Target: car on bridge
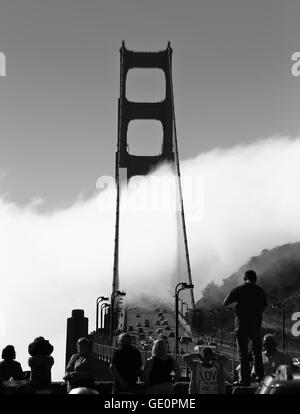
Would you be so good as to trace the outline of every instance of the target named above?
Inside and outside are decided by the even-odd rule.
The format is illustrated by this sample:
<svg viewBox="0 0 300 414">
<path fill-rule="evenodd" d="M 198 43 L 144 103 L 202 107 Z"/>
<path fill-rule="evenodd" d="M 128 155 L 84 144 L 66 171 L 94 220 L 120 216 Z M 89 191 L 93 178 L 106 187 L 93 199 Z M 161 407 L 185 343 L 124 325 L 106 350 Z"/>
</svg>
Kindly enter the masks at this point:
<svg viewBox="0 0 300 414">
<path fill-rule="evenodd" d="M 188 344 L 192 342 L 192 338 L 188 336 L 183 336 L 181 337 L 180 338 L 180 344 Z"/>
<path fill-rule="evenodd" d="M 161 339 L 162 339 L 167 342 L 168 342 L 168 338 L 167 335 L 163 334 L 160 335 Z"/>
</svg>

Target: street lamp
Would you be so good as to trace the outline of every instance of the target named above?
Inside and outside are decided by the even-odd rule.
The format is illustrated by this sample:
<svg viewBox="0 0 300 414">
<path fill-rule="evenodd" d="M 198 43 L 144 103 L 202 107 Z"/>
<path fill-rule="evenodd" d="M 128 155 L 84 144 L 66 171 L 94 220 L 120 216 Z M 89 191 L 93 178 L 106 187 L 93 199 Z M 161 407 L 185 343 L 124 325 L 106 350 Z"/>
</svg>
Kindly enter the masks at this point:
<svg viewBox="0 0 300 414">
<path fill-rule="evenodd" d="M 209 312 L 214 315 L 214 329 L 213 329 L 215 334 L 215 338 L 217 341 L 217 314 L 219 311 L 219 309 L 213 309 L 215 310 L 210 310 Z"/>
<path fill-rule="evenodd" d="M 115 297 L 120 296 L 124 296 L 127 294 L 124 292 L 122 292 L 118 290 L 117 291 L 113 291 L 111 295 L 111 299 L 110 314 L 110 344 L 112 347 L 113 343 L 113 339 L 114 321 L 114 305 Z"/>
<path fill-rule="evenodd" d="M 190 314 L 191 309 L 189 307 L 187 303 L 186 306 L 186 312 L 187 316 L 186 319 L 189 325 L 191 325 L 192 321 L 191 323 L 191 312 Z"/>
<path fill-rule="evenodd" d="M 223 345 L 223 314 L 222 309 L 219 309 L 220 313 L 220 341 L 222 347 Z"/>
<path fill-rule="evenodd" d="M 108 307 L 111 306 L 107 303 L 103 303 L 100 308 L 100 326 L 102 330 L 103 327 L 103 309 Z"/>
<path fill-rule="evenodd" d="M 96 333 L 98 332 L 99 320 L 99 304 L 100 302 L 108 300 L 108 298 L 103 296 L 99 296 L 96 301 Z"/>
<path fill-rule="evenodd" d="M 281 310 L 282 322 L 282 349 L 284 353 L 285 351 L 286 345 L 285 328 L 285 307 L 283 303 L 279 302 L 279 303 L 274 304 L 273 303 L 272 308 Z"/>
<path fill-rule="evenodd" d="M 175 288 L 175 353 L 178 354 L 179 352 L 178 345 L 179 339 L 178 312 L 179 314 L 178 308 L 179 292 L 186 289 L 193 289 L 195 285 L 184 283 L 185 282 L 181 282 L 177 284 Z"/>
<path fill-rule="evenodd" d="M 106 327 L 108 324 L 108 322 L 105 327 L 105 321 L 107 321 L 108 317 L 108 310 L 110 309 L 111 305 L 112 304 L 107 304 L 107 305 L 104 309 L 104 332 L 106 333 L 107 330 Z"/>
<path fill-rule="evenodd" d="M 182 305 L 183 307 L 182 303 L 183 305 L 183 300 L 180 298 L 178 298 L 178 301 L 181 311 L 182 314 Z"/>
<path fill-rule="evenodd" d="M 209 310 L 209 312 L 212 316 L 213 314 L 213 319 L 214 321 L 213 326 L 213 330 L 215 333 L 216 322 L 216 318 L 215 311 L 213 310 Z"/>
</svg>

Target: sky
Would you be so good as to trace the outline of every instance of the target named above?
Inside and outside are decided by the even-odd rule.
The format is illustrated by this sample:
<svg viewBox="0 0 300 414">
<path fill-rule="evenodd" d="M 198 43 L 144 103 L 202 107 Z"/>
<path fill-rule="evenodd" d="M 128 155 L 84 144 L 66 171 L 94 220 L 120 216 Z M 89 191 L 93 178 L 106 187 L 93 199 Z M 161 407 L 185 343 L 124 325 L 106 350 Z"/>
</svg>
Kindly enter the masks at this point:
<svg viewBox="0 0 300 414">
<path fill-rule="evenodd" d="M 297 188 L 300 127 L 299 112 L 300 78 L 291 75 L 291 54 L 300 51 L 299 2 L 272 0 L 185 0 L 135 1 L 55 0 L 44 2 L 33 0 L 0 0 L 0 51 L 6 55 L 6 77 L 0 77 L 0 234 L 2 257 L 0 268 L 2 287 L 0 314 L 5 322 L 0 344 L 14 343 L 25 367 L 27 362 L 22 347 L 41 334 L 54 341 L 57 366 L 55 376 L 60 378 L 64 356 L 65 323 L 73 308 L 82 307 L 90 319 L 90 327 L 94 324 L 94 303 L 96 295 L 110 294 L 114 219 L 111 209 L 104 213 L 98 204 L 102 197 L 95 185 L 99 177 L 113 175 L 117 134 L 117 102 L 119 94 L 120 48 L 123 39 L 128 49 L 138 51 L 156 51 L 165 49 L 169 40 L 173 49 L 173 77 L 177 131 L 182 169 L 189 174 L 205 177 L 206 200 L 201 226 L 189 224 L 191 256 L 199 293 L 205 282 L 228 275 L 252 255 L 280 243 L 300 240 L 297 228 Z M 172 274 L 175 251 L 173 227 L 174 216 L 163 214 L 138 218 L 128 214 L 124 224 L 123 245 L 124 284 L 128 291 L 139 280 L 137 291 L 141 293 L 148 282 L 150 291 L 153 280 L 161 280 L 161 273 Z M 128 94 L 138 99 L 141 90 L 151 101 L 161 97 L 161 77 L 149 73 L 142 75 L 137 73 L 128 78 Z M 155 124 L 144 129 L 138 123 L 130 129 L 130 149 L 149 152 L 158 150 L 160 136 Z M 140 245 L 126 243 L 126 235 L 133 240 L 132 228 Z M 164 234 L 157 229 L 170 222 Z M 145 271 L 145 262 L 152 262 L 149 272 Z M 252 207 L 248 212 L 248 196 Z"/>
<path fill-rule="evenodd" d="M 298 101 L 300 81 L 290 75 L 292 53 L 299 50 L 300 36 L 297 30 L 297 19 L 299 8 L 297 1 L 204 1 L 114 1 L 99 1 L 55 0 L 50 2 L 2 0 L 0 19 L 0 49 L 7 56 L 7 77 L 0 78 L 1 93 L 0 108 L 1 117 L 0 168 L 6 175 L 2 185 L 11 200 L 22 206 L 38 197 L 45 201 L 45 208 L 57 208 L 73 202 L 81 194 L 87 198 L 94 192 L 97 177 L 104 174 L 113 174 L 117 129 L 117 101 L 119 93 L 119 49 L 123 39 L 130 50 L 164 50 L 169 40 L 173 49 L 173 70 L 176 117 L 181 159 L 187 159 L 195 154 L 218 146 L 226 147 L 275 134 L 297 134 L 299 129 L 298 118 Z"/>
</svg>

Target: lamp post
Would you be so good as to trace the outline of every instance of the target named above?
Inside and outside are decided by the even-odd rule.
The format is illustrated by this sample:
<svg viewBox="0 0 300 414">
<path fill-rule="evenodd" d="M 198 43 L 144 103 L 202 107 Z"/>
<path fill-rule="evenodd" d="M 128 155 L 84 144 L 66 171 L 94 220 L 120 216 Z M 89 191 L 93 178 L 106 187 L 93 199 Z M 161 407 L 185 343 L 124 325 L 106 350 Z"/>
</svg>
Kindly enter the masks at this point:
<svg viewBox="0 0 300 414">
<path fill-rule="evenodd" d="M 180 298 L 178 298 L 178 307 L 180 310 L 180 311 L 182 315 L 183 307 L 183 300 Z"/>
<path fill-rule="evenodd" d="M 180 291 L 187 289 L 193 289 L 195 285 L 184 283 L 185 282 L 181 282 L 177 284 L 175 288 L 175 350 L 176 356 L 179 352 L 178 347 L 179 338 L 178 313 L 179 313 L 178 306 L 179 295 Z"/>
<path fill-rule="evenodd" d="M 97 334 L 99 323 L 99 303 L 103 301 L 108 300 L 108 298 L 103 296 L 99 296 L 96 300 L 96 332 Z"/>
<path fill-rule="evenodd" d="M 219 309 L 220 315 L 220 343 L 222 347 L 223 344 L 223 316 L 222 309 Z"/>
<path fill-rule="evenodd" d="M 286 344 L 285 327 L 285 307 L 283 303 L 279 302 L 280 303 L 273 304 L 272 307 L 273 308 L 281 310 L 282 324 L 282 348 L 283 352 L 285 352 Z"/>
<path fill-rule="evenodd" d="M 224 315 L 226 315 L 226 313 L 229 313 L 232 319 L 232 324 L 230 328 L 230 333 L 229 331 L 230 336 L 228 338 L 230 345 L 232 340 L 233 352 L 232 368 L 233 372 L 234 372 L 237 365 L 237 360 L 236 362 L 237 354 L 237 345 L 236 330 L 236 326 L 235 309 L 232 307 L 225 307 L 224 311 Z M 225 317 L 226 319 L 227 321 L 227 317 Z M 223 321 L 222 324 L 223 326 Z"/>
<path fill-rule="evenodd" d="M 215 335 L 216 340 L 217 338 L 217 310 L 212 310 L 208 311 L 212 314 L 213 314 L 214 322 L 214 326 L 213 330 Z"/>
<path fill-rule="evenodd" d="M 109 304 L 105 303 L 103 303 L 100 308 L 100 327 L 102 330 L 103 326 L 103 309 L 110 306 Z"/>
<path fill-rule="evenodd" d="M 186 319 L 189 325 L 191 325 L 192 321 L 191 323 L 191 315 L 190 310 L 191 310 L 188 305 L 187 303 L 186 305 L 186 309 L 187 319 Z"/>
<path fill-rule="evenodd" d="M 120 296 L 124 296 L 127 294 L 124 292 L 122 292 L 118 290 L 117 291 L 113 291 L 111 295 L 110 315 L 110 346 L 114 345 L 113 344 L 113 339 L 114 321 L 114 305 L 115 297 Z"/>
<path fill-rule="evenodd" d="M 106 319 L 107 321 L 108 310 L 110 309 L 111 305 L 112 304 L 107 304 L 107 305 L 104 309 L 104 331 L 106 334 L 106 329 L 105 329 L 108 324 L 107 323 L 105 327 L 105 323 Z"/>
</svg>

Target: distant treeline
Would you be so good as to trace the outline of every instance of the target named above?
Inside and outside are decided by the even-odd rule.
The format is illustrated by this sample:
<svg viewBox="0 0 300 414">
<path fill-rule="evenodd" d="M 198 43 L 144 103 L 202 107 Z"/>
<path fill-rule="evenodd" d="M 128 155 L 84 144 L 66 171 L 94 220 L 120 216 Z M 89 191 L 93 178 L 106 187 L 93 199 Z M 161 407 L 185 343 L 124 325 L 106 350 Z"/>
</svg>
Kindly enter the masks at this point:
<svg viewBox="0 0 300 414">
<path fill-rule="evenodd" d="M 196 302 L 196 308 L 201 310 L 199 317 L 202 313 L 203 325 L 205 323 L 207 328 L 212 328 L 217 320 L 219 326 L 221 322 L 225 327 L 231 329 L 232 321 L 232 315 L 225 311 L 222 305 L 224 299 L 232 288 L 242 283 L 244 274 L 246 270 L 251 269 L 255 270 L 258 276 L 258 284 L 265 289 L 268 297 L 268 301 L 269 305 L 266 311 L 265 316 L 266 323 L 274 324 L 274 329 L 279 324 L 280 314 L 272 309 L 272 304 L 280 302 L 284 304 L 287 316 L 293 312 L 300 311 L 300 242 L 284 245 L 268 250 L 264 249 L 260 255 L 253 257 L 235 273 L 224 279 L 221 285 L 211 282 L 202 290 L 202 298 Z"/>
</svg>

